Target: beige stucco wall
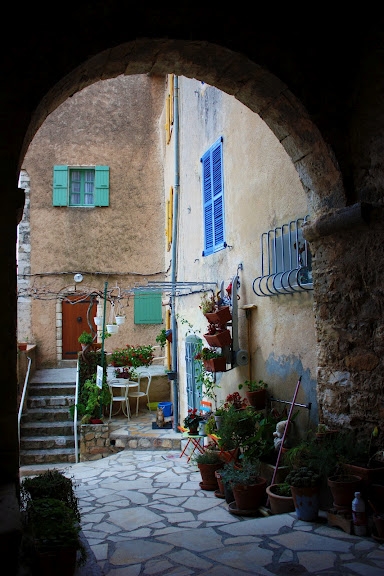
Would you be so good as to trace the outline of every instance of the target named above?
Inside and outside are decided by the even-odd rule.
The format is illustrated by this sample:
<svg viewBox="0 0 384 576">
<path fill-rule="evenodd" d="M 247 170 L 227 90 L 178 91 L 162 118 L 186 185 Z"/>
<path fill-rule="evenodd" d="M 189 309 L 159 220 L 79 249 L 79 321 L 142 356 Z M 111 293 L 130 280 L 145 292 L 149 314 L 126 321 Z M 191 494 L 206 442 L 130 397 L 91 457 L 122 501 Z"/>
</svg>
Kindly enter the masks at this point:
<svg viewBox="0 0 384 576">
<path fill-rule="evenodd" d="M 23 166 L 30 179 L 30 236 L 31 242 L 30 283 L 37 297 L 32 299 L 32 333 L 28 340 L 37 344 L 39 366 L 54 365 L 60 357 L 61 303 L 58 297 L 76 291 L 97 291 L 103 294 L 106 281 L 115 295 L 121 292 L 127 321 L 106 343 L 107 350 L 127 344 L 154 344 L 161 325 L 133 325 L 133 299 L 130 291 L 136 283 L 145 285 L 149 279 L 161 279 L 170 262 L 164 262 L 164 206 L 162 152 L 164 129 L 162 117 L 164 103 L 165 77 L 139 75 L 135 76 L 123 76 L 99 82 L 77 93 L 52 112 L 35 136 L 24 159 Z M 55 164 L 88 166 L 105 165 L 110 166 L 110 203 L 108 207 L 83 208 L 52 207 L 52 171 Z M 73 275 L 79 272 L 85 277 L 81 284 L 75 285 Z M 109 304 L 106 318 L 109 319 Z"/>
<path fill-rule="evenodd" d="M 307 200 L 296 171 L 280 143 L 257 114 L 253 113 L 231 96 L 200 82 L 182 77 L 179 81 L 180 123 L 180 182 L 178 236 L 177 280 L 216 282 L 218 289 L 223 280 L 225 288 L 238 271 L 241 286 L 239 290 L 239 348 L 249 350 L 249 365 L 235 368 L 223 374 L 219 380 L 218 398 L 221 403 L 227 394 L 236 390 L 239 383 L 248 378 L 263 379 L 268 382 L 270 394 L 285 401 L 291 401 L 299 375 L 303 377 L 296 403 L 312 404 L 312 420 L 317 421 L 316 390 L 316 344 L 312 293 L 259 297 L 252 290 L 252 282 L 261 272 L 260 235 L 272 228 L 308 214 Z M 223 156 L 226 240 L 228 248 L 207 257 L 202 256 L 203 244 L 201 174 L 200 156 L 221 136 L 223 137 Z M 179 319 L 187 320 L 201 338 L 208 324 L 199 309 L 200 293 L 176 299 L 176 312 L 179 317 L 178 325 L 179 347 L 178 360 L 181 419 L 187 414 L 184 338 L 189 327 Z M 170 167 L 174 161 L 174 136 L 166 151 L 165 188 L 169 187 L 168 175 L 172 172 Z M 248 343 L 246 314 L 242 306 L 252 304 L 258 307 L 251 312 L 251 335 Z M 301 408 L 299 417 L 305 427 L 308 423 L 308 410 Z M 285 404 L 274 405 L 281 411 Z"/>
</svg>

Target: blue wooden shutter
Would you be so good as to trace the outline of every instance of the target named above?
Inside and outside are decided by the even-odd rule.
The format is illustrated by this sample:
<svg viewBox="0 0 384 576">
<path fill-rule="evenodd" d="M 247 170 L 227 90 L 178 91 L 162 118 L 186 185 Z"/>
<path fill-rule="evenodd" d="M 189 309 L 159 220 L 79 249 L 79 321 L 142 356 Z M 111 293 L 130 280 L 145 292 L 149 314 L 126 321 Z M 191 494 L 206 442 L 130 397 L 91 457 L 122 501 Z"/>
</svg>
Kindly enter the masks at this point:
<svg viewBox="0 0 384 576">
<path fill-rule="evenodd" d="M 204 248 L 203 255 L 209 255 L 227 246 L 224 240 L 224 206 L 222 156 L 222 144 L 223 140 L 221 137 L 204 155 L 201 160 L 203 173 L 202 179 L 203 185 L 203 203 L 204 225 Z"/>
<path fill-rule="evenodd" d="M 55 165 L 53 169 L 53 198 L 52 202 L 53 206 L 67 206 L 68 202 L 68 166 L 60 165 Z"/>
<path fill-rule="evenodd" d="M 94 206 L 109 206 L 109 166 L 95 166 L 95 197 Z"/>
<path fill-rule="evenodd" d="M 134 324 L 160 324 L 163 322 L 162 315 L 162 306 L 161 302 L 162 296 L 162 292 L 147 291 L 149 292 L 136 291 L 134 297 Z"/>
<path fill-rule="evenodd" d="M 186 377 L 188 410 L 196 408 L 199 409 L 202 396 L 202 392 L 199 388 L 196 381 L 198 376 L 198 371 L 202 369 L 199 361 L 195 360 L 195 356 L 200 348 L 202 342 L 201 339 L 194 335 L 186 337 L 185 344 Z"/>
</svg>

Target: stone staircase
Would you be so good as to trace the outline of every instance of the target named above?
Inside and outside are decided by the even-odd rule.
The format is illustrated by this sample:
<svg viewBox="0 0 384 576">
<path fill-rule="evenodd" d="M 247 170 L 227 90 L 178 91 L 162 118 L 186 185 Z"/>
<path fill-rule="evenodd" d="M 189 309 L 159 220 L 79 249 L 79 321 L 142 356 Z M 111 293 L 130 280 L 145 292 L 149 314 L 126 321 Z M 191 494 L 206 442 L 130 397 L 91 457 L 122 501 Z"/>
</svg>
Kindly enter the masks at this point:
<svg viewBox="0 0 384 576">
<path fill-rule="evenodd" d="M 26 405 L 20 421 L 20 466 L 29 466 L 39 464 L 48 464 L 52 465 L 75 462 L 74 430 L 73 423 L 69 411 L 69 406 L 74 403 L 75 393 L 75 381 L 71 383 L 30 383 L 28 387 L 28 395 Z"/>
</svg>

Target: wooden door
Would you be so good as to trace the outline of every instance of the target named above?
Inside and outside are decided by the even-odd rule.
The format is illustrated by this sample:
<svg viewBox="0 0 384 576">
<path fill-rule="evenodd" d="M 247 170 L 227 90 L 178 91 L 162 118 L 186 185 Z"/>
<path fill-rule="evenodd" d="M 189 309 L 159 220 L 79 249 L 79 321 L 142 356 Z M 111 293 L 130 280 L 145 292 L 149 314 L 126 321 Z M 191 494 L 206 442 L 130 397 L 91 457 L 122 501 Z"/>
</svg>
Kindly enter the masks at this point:
<svg viewBox="0 0 384 576">
<path fill-rule="evenodd" d="M 67 301 L 63 301 L 62 308 L 62 339 L 63 349 L 62 356 L 63 360 L 73 359 L 77 359 L 79 350 L 81 352 L 81 345 L 78 341 L 78 338 L 83 331 L 91 332 L 87 319 L 88 310 L 91 300 L 88 298 L 77 303 L 81 295 L 77 294 L 76 296 L 67 296 L 68 300 L 75 302 L 74 305 Z M 97 307 L 96 302 L 93 302 L 89 315 L 93 328 L 96 332 L 96 327 L 93 319 L 96 314 Z"/>
</svg>

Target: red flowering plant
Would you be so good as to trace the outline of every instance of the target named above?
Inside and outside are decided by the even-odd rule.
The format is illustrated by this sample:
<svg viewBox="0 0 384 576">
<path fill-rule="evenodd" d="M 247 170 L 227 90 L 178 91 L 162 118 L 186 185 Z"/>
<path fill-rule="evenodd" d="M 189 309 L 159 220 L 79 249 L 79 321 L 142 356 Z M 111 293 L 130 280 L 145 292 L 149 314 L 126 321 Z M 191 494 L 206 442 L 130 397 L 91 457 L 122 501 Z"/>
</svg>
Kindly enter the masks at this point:
<svg viewBox="0 0 384 576">
<path fill-rule="evenodd" d="M 247 398 L 242 398 L 238 392 L 235 392 L 232 394 L 227 395 L 225 402 L 223 406 L 225 410 L 229 410 L 232 406 L 235 410 L 237 410 L 243 409 L 249 406 L 249 402 L 248 402 Z"/>
<path fill-rule="evenodd" d="M 188 414 L 184 419 L 184 426 L 187 428 L 197 428 L 200 422 L 205 420 L 205 416 L 201 413 L 195 408 L 193 409 L 188 409 Z"/>
</svg>

